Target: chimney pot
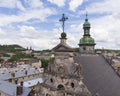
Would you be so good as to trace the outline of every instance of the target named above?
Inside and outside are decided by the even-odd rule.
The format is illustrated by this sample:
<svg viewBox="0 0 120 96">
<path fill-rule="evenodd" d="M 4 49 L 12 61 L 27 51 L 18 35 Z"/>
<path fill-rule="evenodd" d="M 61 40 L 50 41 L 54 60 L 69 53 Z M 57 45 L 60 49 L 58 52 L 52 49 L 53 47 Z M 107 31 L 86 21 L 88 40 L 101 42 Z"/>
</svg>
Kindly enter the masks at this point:
<svg viewBox="0 0 120 96">
<path fill-rule="evenodd" d="M 28 72 L 27 73 L 27 69 L 25 72 L 26 76 Z"/>
<path fill-rule="evenodd" d="M 19 96 L 23 93 L 23 86 L 17 86 L 17 88 L 16 92 L 17 90 L 16 95 Z"/>
<path fill-rule="evenodd" d="M 24 82 L 22 80 L 20 83 L 20 86 L 23 86 Z"/>
<path fill-rule="evenodd" d="M 15 77 L 15 73 L 11 73 L 12 77 Z"/>
</svg>

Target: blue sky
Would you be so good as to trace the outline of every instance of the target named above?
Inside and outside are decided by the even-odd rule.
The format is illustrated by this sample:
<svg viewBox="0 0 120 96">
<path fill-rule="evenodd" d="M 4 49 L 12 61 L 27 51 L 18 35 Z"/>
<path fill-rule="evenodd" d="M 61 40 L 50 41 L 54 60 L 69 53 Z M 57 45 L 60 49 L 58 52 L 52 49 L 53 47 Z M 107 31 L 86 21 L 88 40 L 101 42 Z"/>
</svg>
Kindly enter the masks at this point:
<svg viewBox="0 0 120 96">
<path fill-rule="evenodd" d="M 120 24 L 120 0 L 115 1 L 113 0 L 0 0 L 0 43 L 1 45 L 6 44 L 18 44 L 26 48 L 32 46 L 33 49 L 38 50 L 46 49 L 50 49 L 57 45 L 59 42 L 59 38 L 62 31 L 61 28 L 61 24 L 59 20 L 62 16 L 63 12 L 69 19 L 65 22 L 65 32 L 67 33 L 68 43 L 70 45 L 73 47 L 78 47 L 78 45 L 79 41 L 83 34 L 83 30 L 82 26 L 84 22 L 86 11 L 88 12 L 88 17 L 91 24 L 91 36 L 95 39 L 96 43 L 96 48 L 110 48 L 119 49 L 120 43 L 120 30 L 119 32 Z"/>
</svg>

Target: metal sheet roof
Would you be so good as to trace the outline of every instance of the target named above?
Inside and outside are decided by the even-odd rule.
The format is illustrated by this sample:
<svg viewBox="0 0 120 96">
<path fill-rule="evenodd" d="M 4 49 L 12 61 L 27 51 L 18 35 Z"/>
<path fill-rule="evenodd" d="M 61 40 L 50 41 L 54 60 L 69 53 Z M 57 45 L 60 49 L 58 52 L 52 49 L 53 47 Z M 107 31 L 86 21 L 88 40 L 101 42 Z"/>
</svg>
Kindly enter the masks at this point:
<svg viewBox="0 0 120 96">
<path fill-rule="evenodd" d="M 12 83 L 10 83 L 6 81 L 0 81 L 0 91 L 8 95 L 13 96 L 17 96 L 16 93 L 17 85 L 16 85 Z M 32 89 L 28 88 L 23 87 L 23 94 L 20 96 L 27 96 L 31 90 Z"/>
<path fill-rule="evenodd" d="M 43 68 L 37 68 L 39 69 L 31 68 L 29 69 L 25 69 L 25 70 L 21 71 L 18 70 L 18 72 L 15 72 L 15 77 L 11 76 L 11 73 L 1 74 L 0 75 L 0 80 L 4 80 L 12 78 L 24 77 L 24 76 L 31 75 L 41 73 L 44 71 Z M 25 72 L 27 70 L 27 75 L 25 73 Z"/>
<path fill-rule="evenodd" d="M 25 87 L 31 87 L 37 85 L 38 81 L 39 83 L 43 83 L 44 82 L 44 78 L 46 77 L 40 77 L 42 78 L 37 78 L 29 80 L 24 82 L 23 85 Z M 21 83 L 17 84 L 20 85 L 20 84 Z"/>
<path fill-rule="evenodd" d="M 82 67 L 83 71 L 83 78 L 84 78 L 83 80 L 86 85 L 88 88 L 92 93 L 93 94 L 95 94 L 97 91 L 100 95 L 101 96 L 120 96 L 120 78 L 112 68 L 106 61 L 102 56 L 77 56 L 76 58 L 75 56 L 76 62 L 78 62 L 82 65 L 83 69 Z"/>
</svg>

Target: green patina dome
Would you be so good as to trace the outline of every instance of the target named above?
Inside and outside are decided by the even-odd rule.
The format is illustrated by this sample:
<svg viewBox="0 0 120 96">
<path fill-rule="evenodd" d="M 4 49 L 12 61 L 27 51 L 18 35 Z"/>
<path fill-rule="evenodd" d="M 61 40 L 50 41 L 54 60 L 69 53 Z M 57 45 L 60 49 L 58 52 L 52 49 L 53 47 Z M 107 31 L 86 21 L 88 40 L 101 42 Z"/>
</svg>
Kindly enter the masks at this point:
<svg viewBox="0 0 120 96">
<path fill-rule="evenodd" d="M 83 27 L 90 27 L 90 22 L 89 24 L 88 19 L 85 19 L 85 21 L 83 25 Z"/>
<path fill-rule="evenodd" d="M 84 36 L 85 37 L 81 38 L 79 43 L 82 44 L 95 44 L 95 42 L 93 38 L 92 37 Z"/>
<path fill-rule="evenodd" d="M 62 33 L 61 34 L 61 38 L 66 38 L 66 36 L 67 36 L 65 32 L 64 32 Z"/>
</svg>

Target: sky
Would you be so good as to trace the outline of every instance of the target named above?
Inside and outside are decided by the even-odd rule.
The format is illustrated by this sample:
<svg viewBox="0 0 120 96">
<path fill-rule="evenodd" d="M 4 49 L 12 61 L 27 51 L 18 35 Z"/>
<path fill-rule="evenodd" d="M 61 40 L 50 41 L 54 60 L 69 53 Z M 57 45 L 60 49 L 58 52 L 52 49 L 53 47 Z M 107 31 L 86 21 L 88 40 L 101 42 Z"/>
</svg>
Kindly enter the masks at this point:
<svg viewBox="0 0 120 96">
<path fill-rule="evenodd" d="M 120 47 L 120 0 L 0 0 L 0 44 L 3 45 L 18 44 L 26 48 L 31 46 L 34 50 L 38 50 L 51 49 L 57 45 L 60 41 L 59 39 L 62 32 L 62 23 L 58 20 L 62 18 L 62 16 L 63 12 L 67 18 L 68 16 L 68 20 L 65 23 L 65 31 L 67 34 L 67 38 L 68 38 L 67 42 L 70 46 L 74 47 L 78 47 L 79 41 L 81 37 L 82 39 L 83 33 L 83 24 L 86 17 L 86 12 L 88 13 L 88 17 L 89 21 L 91 24 L 91 28 L 90 32 L 91 36 L 95 39 L 96 44 L 95 48 L 100 48 L 119 49 Z"/>
</svg>

